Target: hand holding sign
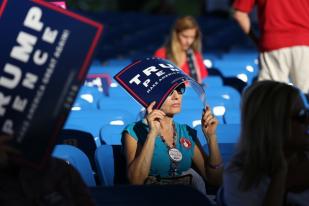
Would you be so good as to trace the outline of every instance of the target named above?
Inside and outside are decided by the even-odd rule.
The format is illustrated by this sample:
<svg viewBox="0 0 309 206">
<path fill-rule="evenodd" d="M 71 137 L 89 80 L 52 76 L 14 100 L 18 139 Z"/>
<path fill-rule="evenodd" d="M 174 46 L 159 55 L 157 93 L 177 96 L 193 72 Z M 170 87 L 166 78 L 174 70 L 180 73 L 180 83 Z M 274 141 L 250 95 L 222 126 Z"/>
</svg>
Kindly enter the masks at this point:
<svg viewBox="0 0 309 206">
<path fill-rule="evenodd" d="M 164 118 L 165 114 L 163 111 L 155 109 L 153 109 L 153 105 L 154 106 L 156 102 L 154 100 L 147 108 L 147 114 L 146 118 L 149 126 L 149 133 L 150 133 L 155 136 L 161 135 L 160 134 L 160 124 L 161 124 L 160 120 L 162 120 Z"/>
<path fill-rule="evenodd" d="M 216 133 L 216 129 L 218 125 L 218 121 L 214 115 L 212 114 L 209 106 L 206 106 L 206 109 L 203 110 L 202 119 L 201 118 L 202 128 L 203 132 L 208 139 L 209 139 L 213 138 Z"/>
</svg>

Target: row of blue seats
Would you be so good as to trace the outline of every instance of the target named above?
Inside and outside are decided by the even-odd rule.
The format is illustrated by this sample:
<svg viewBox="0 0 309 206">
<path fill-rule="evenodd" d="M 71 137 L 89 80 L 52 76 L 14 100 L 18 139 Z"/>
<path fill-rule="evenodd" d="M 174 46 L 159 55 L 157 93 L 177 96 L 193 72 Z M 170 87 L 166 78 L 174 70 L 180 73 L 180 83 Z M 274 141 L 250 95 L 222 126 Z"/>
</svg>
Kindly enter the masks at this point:
<svg viewBox="0 0 309 206">
<path fill-rule="evenodd" d="M 65 130 L 76 130 L 86 132 L 91 135 L 91 138 L 97 148 L 98 147 L 103 144 L 116 145 L 121 144 L 121 133 L 126 125 L 130 123 L 116 122 L 120 124 L 110 123 L 111 124 L 105 123 L 101 124 L 99 120 L 83 117 L 85 118 L 76 119 L 75 122 L 77 124 L 66 124 L 64 127 Z M 217 129 L 220 135 L 218 137 L 220 142 L 225 142 L 228 137 L 232 143 L 236 141 L 236 137 L 235 133 L 229 133 L 233 131 L 237 134 L 239 131 L 240 124 L 219 124 Z M 196 124 L 193 127 L 194 128 L 201 132 L 200 125 L 201 127 L 200 120 L 196 120 L 191 123 Z M 175 118 L 175 121 L 182 123 L 182 118 L 190 118 L 185 116 L 181 116 L 181 118 Z M 202 135 L 198 135 L 199 139 L 202 144 L 206 143 Z"/>
<path fill-rule="evenodd" d="M 63 159 L 77 169 L 81 175 L 83 179 L 88 186 L 104 185 L 105 186 L 113 186 L 119 184 L 123 184 L 127 183 L 126 176 L 126 172 L 125 159 L 121 149 L 121 145 L 102 145 L 94 150 L 93 163 L 92 163 L 88 156 L 81 150 L 74 146 L 67 144 L 58 144 L 55 148 L 52 155 L 59 158 Z M 224 142 L 218 144 L 221 151 L 224 162 L 228 162 L 233 154 L 235 147 L 235 140 L 231 142 L 231 138 L 226 138 Z M 208 152 L 208 145 L 204 143 L 203 149 Z M 95 178 L 98 177 L 98 180 Z"/>
<path fill-rule="evenodd" d="M 230 52 L 224 53 L 220 52 L 220 53 L 208 51 L 203 54 L 204 58 L 204 62 L 207 68 L 211 69 L 212 68 L 216 68 L 222 73 L 224 77 L 230 77 L 232 76 L 237 77 L 237 76 L 247 83 L 251 83 L 253 78 L 258 72 L 258 54 L 257 50 L 249 49 L 251 50 L 245 49 L 240 49 L 234 48 Z M 105 62 L 105 64 L 92 64 L 89 70 L 89 74 L 107 73 L 111 76 L 113 76 L 126 66 L 131 63 L 133 59 L 127 58 L 121 59 L 111 59 Z M 148 57 L 153 55 L 151 53 Z M 99 60 L 95 61 L 99 63 Z"/>
<path fill-rule="evenodd" d="M 121 134 L 125 125 L 111 126 L 105 128 L 101 128 L 100 136 L 102 140 L 98 144 L 95 140 L 94 136 L 90 132 L 82 131 L 81 127 L 73 129 L 63 129 L 60 134 L 58 140 L 57 144 L 69 144 L 74 146 L 78 148 L 84 152 L 88 157 L 93 168 L 96 168 L 94 159 L 95 155 L 95 151 L 99 148 L 104 145 L 112 145 L 117 146 L 115 145 L 121 146 Z M 219 124 L 217 130 L 217 136 L 219 145 L 229 145 L 233 144 L 238 141 L 240 130 L 240 124 Z M 198 125 L 194 127 L 197 131 L 197 135 L 200 143 L 205 146 L 206 144 L 206 140 L 202 132 L 201 125 Z M 226 155 L 226 160 L 228 157 Z"/>
<path fill-rule="evenodd" d="M 91 110 L 99 110 L 104 111 L 111 110 L 113 111 L 118 109 L 124 112 L 124 116 L 128 113 L 135 117 L 138 115 L 143 108 L 127 93 L 119 86 L 110 88 L 110 96 L 105 96 L 94 87 L 91 88 L 87 87 L 82 88 L 72 108 L 72 115 L 69 116 L 68 121 L 70 122 L 75 113 L 79 113 L 84 110 L 89 112 L 91 118 Z M 221 123 L 229 123 L 228 113 L 240 113 L 239 110 L 240 101 L 241 97 L 238 91 L 230 87 L 223 86 L 213 87 L 215 86 L 206 89 L 206 104 L 210 105 L 213 110 L 213 112 L 217 117 Z M 188 87 L 184 95 L 182 109 L 184 110 L 176 117 L 180 118 L 189 115 L 189 120 L 200 119 L 200 113 L 204 106 L 200 100 L 198 95 L 194 92 L 192 88 Z M 191 121 L 187 121 L 188 125 L 195 126 Z M 239 118 L 233 121 L 233 123 L 239 123 Z M 125 107 L 127 112 L 123 111 Z M 192 114 L 190 116 L 189 109 Z M 105 115 L 109 117 L 109 114 Z"/>
<path fill-rule="evenodd" d="M 95 152 L 94 159 L 95 165 L 91 164 L 89 159 L 85 153 L 77 147 L 67 144 L 57 144 L 53 152 L 52 156 L 65 160 L 69 164 L 70 164 L 79 172 L 81 176 L 84 181 L 89 187 L 99 185 L 108 186 L 112 186 L 116 184 L 126 184 L 126 179 L 125 160 L 121 152 L 121 145 L 103 145 L 96 149 Z M 97 174 L 98 180 L 95 179 Z"/>
<path fill-rule="evenodd" d="M 64 128 L 67 129 L 79 129 L 91 133 L 98 147 L 102 144 L 120 144 L 120 132 L 116 132 L 117 130 L 121 131 L 126 124 L 139 120 L 143 117 L 143 112 L 141 112 L 141 106 L 130 97 L 120 86 L 110 89 L 113 91 L 110 97 L 105 96 L 95 88 L 83 87 L 79 95 L 80 98 L 88 99 L 87 106 L 92 105 L 92 109 L 86 109 L 76 110 L 76 107 L 81 107 L 82 109 L 84 105 L 78 105 L 79 101 L 75 102 L 73 109 L 69 115 Z M 206 89 L 207 102 L 212 108 L 220 123 L 236 124 L 240 124 L 240 110 L 239 112 L 240 97 L 239 93 L 235 90 L 231 88 L 217 87 Z M 189 87 L 186 92 L 183 99 L 183 108 L 181 113 L 175 116 L 175 120 L 181 123 L 185 123 L 193 127 L 194 127 L 200 124 L 201 114 L 203 106 L 196 93 Z M 212 91 L 217 91 L 221 96 L 213 97 L 208 94 Z M 95 103 L 98 98 L 101 100 L 97 107 Z M 114 137 L 118 135 L 118 138 Z"/>
<path fill-rule="evenodd" d="M 130 114 L 130 113 L 124 110 L 116 109 L 107 109 L 103 110 L 94 111 L 96 110 L 86 111 L 85 110 L 79 111 L 72 111 L 69 115 L 68 119 L 63 129 L 74 129 L 81 130 L 87 132 L 91 134 L 97 146 L 99 146 L 102 144 L 120 144 L 120 134 L 125 125 L 140 120 L 143 115 L 139 116 Z M 201 117 L 202 109 L 184 109 L 180 114 L 175 116 L 175 121 L 182 123 L 187 124 L 192 127 L 198 127 L 201 123 Z M 239 125 L 240 119 L 239 111 L 234 113 L 226 113 L 231 115 L 220 116 L 219 122 L 220 127 L 228 127 L 228 125 Z M 223 124 L 222 121 L 226 121 L 227 118 L 231 118 L 235 123 Z"/>
</svg>

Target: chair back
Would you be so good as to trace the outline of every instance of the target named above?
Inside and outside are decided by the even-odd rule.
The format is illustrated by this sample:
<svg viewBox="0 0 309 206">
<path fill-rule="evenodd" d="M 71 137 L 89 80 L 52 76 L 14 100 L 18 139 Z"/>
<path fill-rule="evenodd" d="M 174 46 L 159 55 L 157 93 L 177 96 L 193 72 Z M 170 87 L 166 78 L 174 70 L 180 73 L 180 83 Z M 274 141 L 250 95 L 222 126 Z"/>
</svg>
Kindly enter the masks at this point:
<svg viewBox="0 0 309 206">
<path fill-rule="evenodd" d="M 90 161 L 92 167 L 95 168 L 94 158 L 94 154 L 97 147 L 94 137 L 90 133 L 83 131 L 75 129 L 62 129 L 58 138 L 57 144 L 62 144 L 71 145 L 76 147 L 86 154 Z"/>
<path fill-rule="evenodd" d="M 126 174 L 126 169 L 125 158 L 123 154 L 122 155 L 122 150 L 121 145 L 102 145 L 96 150 L 95 155 L 95 162 L 97 166 L 97 168 L 98 176 L 100 180 L 102 185 L 107 186 L 113 186 L 117 184 L 123 184 L 127 183 Z"/>
<path fill-rule="evenodd" d="M 96 186 L 95 180 L 94 178 L 93 171 L 88 158 L 82 151 L 75 147 L 70 145 L 56 145 L 52 154 L 52 156 L 65 160 L 67 163 L 72 165 L 80 174 L 82 178 L 87 186 Z"/>
</svg>

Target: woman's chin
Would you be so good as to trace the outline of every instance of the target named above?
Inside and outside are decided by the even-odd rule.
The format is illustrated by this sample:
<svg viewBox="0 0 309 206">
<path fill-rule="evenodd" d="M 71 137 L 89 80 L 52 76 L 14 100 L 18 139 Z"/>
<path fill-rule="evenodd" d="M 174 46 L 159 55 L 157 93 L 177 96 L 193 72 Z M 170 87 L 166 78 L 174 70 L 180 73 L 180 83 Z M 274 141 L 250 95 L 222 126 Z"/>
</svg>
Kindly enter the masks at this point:
<svg viewBox="0 0 309 206">
<path fill-rule="evenodd" d="M 177 114 L 180 113 L 180 109 L 175 110 L 177 109 L 174 110 L 168 113 L 166 113 L 167 116 L 172 117 Z"/>
</svg>

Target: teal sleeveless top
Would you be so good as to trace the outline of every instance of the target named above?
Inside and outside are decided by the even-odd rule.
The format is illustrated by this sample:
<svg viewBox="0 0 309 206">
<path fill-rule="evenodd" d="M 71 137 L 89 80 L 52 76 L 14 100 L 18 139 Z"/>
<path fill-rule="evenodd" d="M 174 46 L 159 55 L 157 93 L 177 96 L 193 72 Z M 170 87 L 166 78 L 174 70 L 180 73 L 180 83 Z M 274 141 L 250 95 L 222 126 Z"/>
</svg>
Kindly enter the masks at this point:
<svg viewBox="0 0 309 206">
<path fill-rule="evenodd" d="M 196 130 L 192 128 L 185 124 L 181 124 L 174 122 L 176 130 L 176 147 L 182 154 L 182 160 L 177 163 L 177 173 L 179 176 L 182 172 L 191 168 L 192 160 L 194 153 L 195 142 L 197 141 L 197 134 Z M 149 176 L 157 176 L 166 177 L 170 176 L 171 162 L 168 152 L 168 148 L 166 144 L 162 140 L 158 135 L 155 141 L 153 157 L 150 169 Z M 123 132 L 127 132 L 130 135 L 136 140 L 138 144 L 143 145 L 145 142 L 149 129 L 148 125 L 142 121 L 132 123 L 126 126 Z M 124 145 L 124 141 L 123 139 L 124 135 L 122 135 L 122 145 Z"/>
</svg>

